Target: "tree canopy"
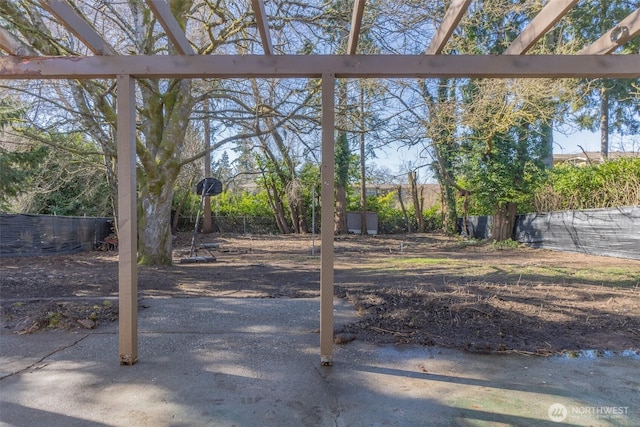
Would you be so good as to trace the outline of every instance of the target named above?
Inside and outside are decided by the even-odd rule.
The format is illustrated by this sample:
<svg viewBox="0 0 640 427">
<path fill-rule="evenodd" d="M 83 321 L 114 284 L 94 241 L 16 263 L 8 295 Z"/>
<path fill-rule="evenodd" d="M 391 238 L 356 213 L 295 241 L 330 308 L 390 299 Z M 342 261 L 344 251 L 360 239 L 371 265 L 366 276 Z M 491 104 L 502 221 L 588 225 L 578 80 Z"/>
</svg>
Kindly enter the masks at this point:
<svg viewBox="0 0 640 427">
<path fill-rule="evenodd" d="M 438 79 L 338 81 L 336 176 L 339 217 L 347 206 L 354 182 L 367 182 L 365 160 L 375 157 L 377 150 L 420 146 L 422 154 L 405 166 L 412 181 L 432 171 L 442 188 L 443 228 L 453 233 L 460 210 L 457 196 L 472 197 L 477 205 L 493 212 L 507 204 L 530 206 L 532 191 L 551 155 L 553 127 L 558 123 L 575 122 L 579 126 L 592 129 L 598 123 L 610 132 L 637 133 L 640 93 L 638 80 L 577 81 L 573 80 L 498 80 L 442 78 Z M 154 264 L 171 263 L 171 211 L 203 174 L 201 166 L 206 151 L 228 153 L 215 170 L 228 176 L 228 185 L 249 180 L 257 183 L 266 191 L 266 199 L 281 233 L 309 231 L 308 205 L 319 178 L 315 168 L 320 160 L 320 114 L 319 81 L 311 79 L 140 79 L 137 85 L 137 127 L 136 144 L 139 202 L 139 262 Z M 7 127 L 19 116 L 26 123 L 13 129 L 30 144 L 23 149 L 0 148 L 3 199 L 17 196 L 19 187 L 34 178 L 32 173 L 45 165 L 68 165 L 47 168 L 49 182 L 66 182 L 48 192 L 64 199 L 42 199 L 47 207 L 42 212 L 73 212 L 86 207 L 72 203 L 89 188 L 108 195 L 91 203 L 102 209 L 115 206 L 117 149 L 115 140 L 117 99 L 114 82 L 108 79 L 86 80 L 38 80 L 10 82 L 2 91 L 14 101 L 0 103 L 0 125 Z M 267 47 L 260 38 L 259 23 L 248 2 L 229 1 L 205 2 L 170 0 L 167 5 L 190 46 L 172 44 L 159 18 L 142 1 L 98 2 L 71 1 L 73 11 L 104 37 L 106 51 L 126 55 L 174 55 L 178 49 L 192 49 L 197 55 L 263 53 Z M 347 52 L 352 21 L 351 2 L 333 0 L 302 2 L 284 0 L 266 3 L 273 54 L 319 54 Z M 365 52 L 423 54 L 446 17 L 449 2 L 371 1 L 364 11 L 359 49 Z M 445 48 L 447 54 L 500 54 L 511 45 L 544 6 L 538 1 L 493 0 L 470 5 Z M 91 49 L 34 0 L 0 1 L 0 26 L 16 35 L 17 43 L 31 54 L 47 56 L 78 56 L 90 54 Z M 531 48 L 536 53 L 575 53 L 634 10 L 632 2 L 595 2 L 576 9 Z M 637 36 L 619 49 L 638 50 Z M 205 144 L 204 119 L 211 123 L 210 141 Z M 598 29 L 590 28 L 590 17 L 601 16 Z M 413 197 L 416 212 L 421 211 L 419 197 Z M 368 198 L 361 197 L 362 208 Z"/>
</svg>

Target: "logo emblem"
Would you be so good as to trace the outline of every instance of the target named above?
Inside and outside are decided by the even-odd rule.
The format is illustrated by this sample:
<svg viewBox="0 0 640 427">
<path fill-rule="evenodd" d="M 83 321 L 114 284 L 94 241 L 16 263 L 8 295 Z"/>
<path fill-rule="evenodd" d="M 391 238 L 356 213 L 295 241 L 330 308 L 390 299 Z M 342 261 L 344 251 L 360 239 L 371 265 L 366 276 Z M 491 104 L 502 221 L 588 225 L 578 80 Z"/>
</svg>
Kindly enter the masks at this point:
<svg viewBox="0 0 640 427">
<path fill-rule="evenodd" d="M 560 422 L 564 421 L 568 414 L 567 408 L 563 405 L 559 403 L 554 403 L 549 407 L 548 411 L 548 415 L 551 421 L 556 422 Z"/>
</svg>

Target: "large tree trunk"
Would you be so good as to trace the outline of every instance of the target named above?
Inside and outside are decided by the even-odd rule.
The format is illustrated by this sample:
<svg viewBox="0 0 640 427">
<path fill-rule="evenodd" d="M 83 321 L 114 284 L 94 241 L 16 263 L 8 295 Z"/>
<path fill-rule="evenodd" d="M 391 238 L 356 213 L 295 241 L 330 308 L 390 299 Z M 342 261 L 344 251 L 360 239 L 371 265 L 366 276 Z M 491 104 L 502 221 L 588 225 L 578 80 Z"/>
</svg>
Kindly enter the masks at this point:
<svg viewBox="0 0 640 427">
<path fill-rule="evenodd" d="M 158 192 L 152 192 L 149 186 L 142 187 L 139 194 L 140 210 L 138 217 L 138 242 L 139 260 L 140 264 L 149 265 L 170 265 L 172 262 L 172 238 L 170 226 L 171 211 L 171 207 L 173 196 L 173 185 L 165 185 L 160 187 Z"/>
<path fill-rule="evenodd" d="M 308 230 L 305 212 L 303 204 L 303 196 L 302 192 L 303 188 L 301 183 L 297 178 L 293 178 L 287 185 L 286 190 L 288 204 L 290 216 L 293 227 L 293 232 L 299 234 L 308 232 Z"/>
<path fill-rule="evenodd" d="M 417 176 L 416 172 L 411 171 L 407 173 L 410 186 L 410 190 L 413 203 L 414 207 L 415 215 L 417 221 L 418 227 L 418 232 L 422 233 L 425 232 L 425 223 L 422 208 L 423 202 L 422 204 L 418 194 L 417 181 Z"/>
<path fill-rule="evenodd" d="M 542 124 L 542 128 L 544 141 L 544 153 L 542 156 L 542 161 L 545 167 L 545 168 L 549 169 L 553 168 L 553 121 L 550 119 L 548 123 Z"/>
<path fill-rule="evenodd" d="M 399 202 L 407 227 L 407 232 L 409 233 L 411 232 L 411 228 L 409 219 L 408 214 L 403 201 L 402 190 L 402 186 L 398 185 L 397 189 L 397 193 Z"/>
<path fill-rule="evenodd" d="M 457 155 L 457 145 L 454 137 L 455 127 L 455 118 L 449 100 L 451 96 L 450 85 L 454 84 L 448 79 L 440 79 L 437 92 L 437 101 L 430 94 L 424 84 L 424 98 L 428 102 L 430 122 L 440 125 L 431 125 L 428 132 L 433 141 L 433 149 L 436 159 L 435 171 L 441 188 L 443 216 L 442 220 L 444 232 L 452 235 L 457 233 L 457 223 L 456 194 L 454 170 L 452 159 Z"/>
<path fill-rule="evenodd" d="M 288 184 L 287 193 L 290 213 L 295 233 L 308 233 L 308 228 L 304 204 L 303 193 L 303 185 L 296 177 Z"/>
<path fill-rule="evenodd" d="M 468 222 L 469 200 L 470 193 L 467 191 L 460 191 L 460 195 L 463 199 L 463 211 L 462 215 L 461 234 L 467 237 L 474 237 L 469 233 Z"/>
<path fill-rule="evenodd" d="M 275 210 L 276 220 L 281 233 L 284 234 L 291 234 L 291 229 L 286 221 L 286 217 L 284 205 L 281 198 L 279 194 L 274 190 L 275 194 L 274 195 Z"/>
<path fill-rule="evenodd" d="M 442 230 L 447 234 L 453 235 L 457 233 L 457 223 L 456 190 L 448 177 L 448 173 L 446 162 L 441 152 L 441 149 L 446 149 L 435 143 L 434 148 L 434 153 L 436 154 L 437 162 L 437 178 L 441 191 L 441 198 L 443 214 L 442 221 Z"/>
<path fill-rule="evenodd" d="M 365 118 L 364 93 L 364 87 L 361 81 L 360 86 L 360 143 L 360 191 L 361 213 L 361 235 L 368 235 L 367 218 L 366 182 L 366 175 L 365 160 L 366 154 L 365 147 L 365 125 L 366 127 Z"/>
<path fill-rule="evenodd" d="M 336 187 L 336 203 L 335 226 L 335 230 L 336 234 L 347 234 L 348 232 L 346 216 L 346 208 L 347 202 L 346 193 L 346 189 L 344 185 Z"/>
<path fill-rule="evenodd" d="M 338 86 L 338 103 L 341 114 L 338 124 L 340 128 L 336 144 L 335 164 L 336 170 L 335 175 L 336 197 L 335 234 L 348 234 L 346 215 L 347 199 L 346 195 L 349 182 L 349 169 L 350 151 L 346 132 L 347 122 L 346 118 L 347 110 L 347 85 L 345 79 L 339 81 Z"/>
<path fill-rule="evenodd" d="M 448 234 L 453 235 L 457 233 L 457 213 L 455 197 L 455 189 L 451 186 L 447 184 L 445 191 L 444 199 L 445 203 L 445 214 L 443 220 L 443 231 Z"/>
<path fill-rule="evenodd" d="M 608 159 L 609 145 L 609 111 L 608 92 L 605 84 L 603 80 L 601 91 L 601 109 L 600 113 L 601 135 L 601 143 L 600 154 L 602 163 Z"/>
<path fill-rule="evenodd" d="M 172 245 L 170 225 L 171 208 L 175 183 L 180 170 L 179 164 L 181 151 L 187 129 L 192 108 L 191 80 L 174 80 L 164 97 L 158 97 L 156 90 L 160 87 L 158 80 L 150 80 L 145 84 L 138 85 L 142 94 L 145 116 L 149 119 L 140 129 L 144 135 L 145 145 L 137 144 L 137 154 L 142 168 L 139 181 L 139 214 L 138 259 L 141 264 L 172 264 Z"/>
<path fill-rule="evenodd" d="M 204 121 L 204 147 L 206 151 L 204 158 L 204 178 L 211 177 L 211 142 L 209 112 L 209 101 L 207 100 L 204 104 L 204 112 L 205 116 Z M 202 229 L 203 233 L 210 233 L 213 231 L 213 227 L 210 197 L 204 197 L 203 216 L 203 225 Z"/>
<path fill-rule="evenodd" d="M 265 178 L 265 189 L 267 192 L 268 199 L 274 214 L 274 218 L 281 234 L 290 234 L 291 230 L 287 223 L 284 205 L 280 196 L 278 192 L 277 186 L 269 179 Z"/>
<path fill-rule="evenodd" d="M 304 208 L 302 204 L 298 203 L 295 210 L 297 219 L 297 232 L 300 233 L 308 233 L 309 229 L 305 213 Z"/>
<path fill-rule="evenodd" d="M 512 202 L 508 202 L 504 204 L 497 205 L 494 211 L 492 229 L 492 238 L 496 241 L 503 241 L 511 239 L 513 236 L 513 232 L 517 210 L 517 204 Z"/>
</svg>

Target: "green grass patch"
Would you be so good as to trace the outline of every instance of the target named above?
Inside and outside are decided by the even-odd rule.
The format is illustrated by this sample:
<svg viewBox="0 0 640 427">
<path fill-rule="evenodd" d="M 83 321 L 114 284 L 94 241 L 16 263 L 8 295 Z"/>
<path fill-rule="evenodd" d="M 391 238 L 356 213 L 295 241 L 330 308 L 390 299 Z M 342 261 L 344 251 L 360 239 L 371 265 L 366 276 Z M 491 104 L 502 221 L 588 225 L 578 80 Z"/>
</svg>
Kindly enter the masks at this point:
<svg viewBox="0 0 640 427">
<path fill-rule="evenodd" d="M 640 271 L 635 271 L 627 268 L 602 266 L 582 267 L 547 266 L 543 265 L 524 266 L 515 264 L 495 264 L 467 259 L 434 258 L 426 257 L 412 257 L 390 259 L 384 263 L 376 265 L 367 265 L 368 269 L 379 272 L 383 270 L 389 272 L 425 268 L 424 274 L 429 275 L 430 271 L 440 275 L 444 274 L 452 279 L 459 278 L 493 281 L 500 278 L 515 283 L 520 280 L 543 283 L 600 285 L 610 287 L 616 287 L 631 288 L 635 286 L 640 286 Z"/>
<path fill-rule="evenodd" d="M 576 271 L 573 276 L 577 279 L 592 282 L 601 282 L 606 285 L 620 286 L 627 287 L 636 286 L 640 285 L 640 272 L 635 272 L 618 267 L 593 267 L 595 268 L 581 269 Z"/>
<path fill-rule="evenodd" d="M 538 280 L 551 283 L 580 283 L 600 285 L 612 287 L 632 287 L 640 285 L 640 272 L 635 272 L 625 268 L 617 267 L 598 266 L 590 267 L 559 267 L 531 266 L 523 267 L 513 266 L 509 268 L 505 266 L 505 273 L 512 277 L 521 277 L 530 280 Z"/>
<path fill-rule="evenodd" d="M 428 265 L 449 265 L 447 266 L 456 265 L 461 265 L 464 263 L 459 260 L 446 258 L 431 258 L 414 257 L 410 258 L 400 258 L 389 260 L 392 264 L 405 265 L 409 265 L 417 267 Z"/>
</svg>

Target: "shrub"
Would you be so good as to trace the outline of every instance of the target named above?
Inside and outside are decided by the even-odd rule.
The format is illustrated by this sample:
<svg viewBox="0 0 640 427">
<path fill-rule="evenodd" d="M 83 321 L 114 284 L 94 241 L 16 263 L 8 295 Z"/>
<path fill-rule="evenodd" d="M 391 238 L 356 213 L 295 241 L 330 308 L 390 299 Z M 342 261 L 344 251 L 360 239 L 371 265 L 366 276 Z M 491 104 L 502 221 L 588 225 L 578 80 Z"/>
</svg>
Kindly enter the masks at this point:
<svg viewBox="0 0 640 427">
<path fill-rule="evenodd" d="M 535 209 L 540 212 L 557 210 L 603 208 L 610 207 L 636 205 L 640 204 L 640 158 L 623 158 L 595 165 L 579 166 L 565 164 L 560 165 L 549 171 L 544 182 L 535 193 Z"/>
</svg>

